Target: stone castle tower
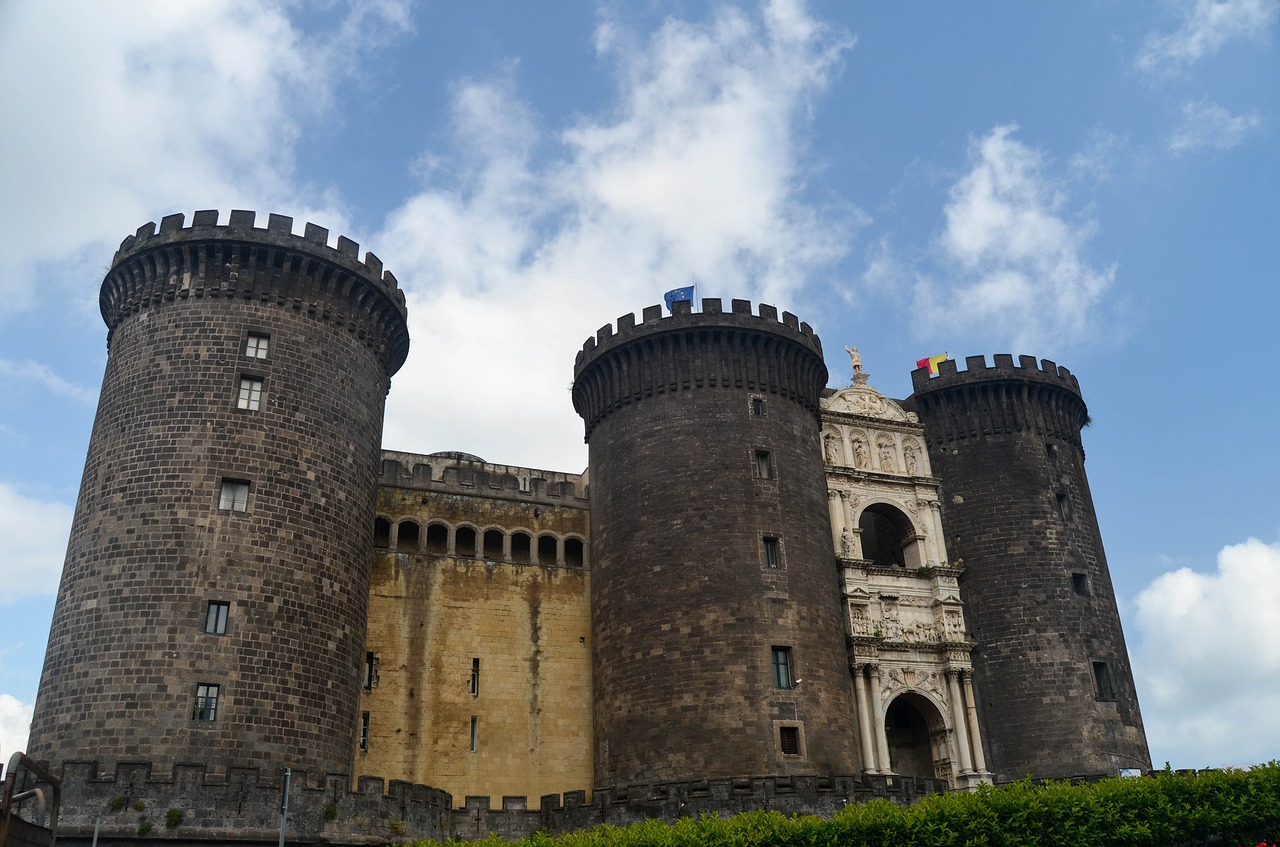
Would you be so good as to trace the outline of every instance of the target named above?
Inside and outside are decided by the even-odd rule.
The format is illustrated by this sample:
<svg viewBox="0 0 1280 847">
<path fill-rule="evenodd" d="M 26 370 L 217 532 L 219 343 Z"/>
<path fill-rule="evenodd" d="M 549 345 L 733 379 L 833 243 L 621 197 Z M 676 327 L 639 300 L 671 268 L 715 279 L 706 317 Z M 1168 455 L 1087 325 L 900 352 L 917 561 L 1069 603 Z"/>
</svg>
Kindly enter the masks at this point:
<svg viewBox="0 0 1280 847">
<path fill-rule="evenodd" d="M 749 302 L 735 299 L 726 313 L 719 299 L 706 299 L 701 313 L 691 313 L 690 302 L 676 302 L 669 318 L 656 306 L 645 309 L 640 324 L 629 314 L 588 340 L 576 362 L 573 398 L 590 446 L 593 669 L 597 785 L 622 785 L 750 774 L 857 773 L 861 768 L 819 431 L 819 399 L 828 377 L 819 340 L 808 325 L 763 304 L 754 316 Z"/>
<path fill-rule="evenodd" d="M 223 773 L 228 766 L 309 768 L 315 773 L 351 771 L 365 643 L 370 557 L 385 395 L 409 348 L 404 297 L 377 258 L 343 237 L 330 249 L 327 230 L 307 223 L 304 237 L 291 234 L 292 219 L 272 214 L 265 228 L 254 227 L 254 212 L 234 212 L 222 227 L 216 211 L 201 211 L 186 228 L 181 213 L 143 227 L 123 242 L 100 289 L 109 353 L 48 647 L 28 752 L 55 765 L 71 760 L 195 763 Z"/>
<path fill-rule="evenodd" d="M 912 403 L 925 427 L 928 452 L 941 483 L 942 519 L 951 556 L 965 561 L 961 586 L 967 620 L 980 647 L 973 655 L 975 679 L 983 695 L 980 712 L 991 765 L 998 782 L 1024 776 L 1059 777 L 1150 767 L 1149 755 L 1110 576 L 1085 472 L 1081 430 L 1090 420 L 1075 376 L 1048 360 L 997 355 L 991 368 L 982 356 L 967 357 L 965 371 L 957 371 L 955 361 L 943 361 L 935 378 L 924 369 L 914 371 Z"/>
</svg>

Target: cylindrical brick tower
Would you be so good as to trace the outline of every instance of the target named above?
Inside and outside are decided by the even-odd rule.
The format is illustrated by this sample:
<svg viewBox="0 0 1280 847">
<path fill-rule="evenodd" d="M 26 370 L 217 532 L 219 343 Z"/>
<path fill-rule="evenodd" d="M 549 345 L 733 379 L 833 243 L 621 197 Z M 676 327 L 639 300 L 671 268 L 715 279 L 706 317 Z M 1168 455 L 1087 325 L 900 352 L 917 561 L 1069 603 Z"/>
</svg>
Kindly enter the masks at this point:
<svg viewBox="0 0 1280 847">
<path fill-rule="evenodd" d="M 254 228 L 255 213 L 234 211 L 222 227 L 216 211 L 201 211 L 186 228 L 181 213 L 143 227 L 123 242 L 102 285 L 100 303 L 108 333 L 108 358 L 35 709 L 29 754 L 56 765 L 75 760 L 203 764 L 215 771 L 231 766 L 305 768 L 313 773 L 350 772 L 356 736 L 365 634 L 372 531 L 384 403 L 391 376 L 408 355 L 405 297 L 372 253 L 359 260 L 357 244 L 343 237 L 330 249 L 327 230 L 307 223 L 304 237 L 291 234 L 292 219 L 272 214 L 266 228 Z"/>
<path fill-rule="evenodd" d="M 852 774 L 860 771 L 851 683 L 841 621 L 837 566 L 832 545 L 818 423 L 818 400 L 827 378 L 819 339 L 793 315 L 762 305 L 754 316 L 749 302 L 735 299 L 728 314 L 717 299 L 707 299 L 700 314 L 681 301 L 669 318 L 655 305 L 644 310 L 641 324 L 628 314 L 587 341 L 576 362 L 573 398 L 590 444 L 594 718 L 597 787 L 754 774 Z"/>
<path fill-rule="evenodd" d="M 1149 754 L 1113 590 L 1085 470 L 1081 430 L 1090 420 L 1075 376 L 1046 359 L 1039 368 L 1034 357 L 997 355 L 991 368 L 982 356 L 967 357 L 964 373 L 951 361 L 942 362 L 935 378 L 925 368 L 913 372 L 913 404 L 924 426 L 934 472 L 942 481 L 942 518 L 949 555 L 965 562 L 961 586 L 968 623 L 979 646 L 973 654 L 974 673 L 984 701 L 980 710 L 989 763 L 998 780 L 1114 773 L 1120 768 L 1150 768 Z"/>
</svg>

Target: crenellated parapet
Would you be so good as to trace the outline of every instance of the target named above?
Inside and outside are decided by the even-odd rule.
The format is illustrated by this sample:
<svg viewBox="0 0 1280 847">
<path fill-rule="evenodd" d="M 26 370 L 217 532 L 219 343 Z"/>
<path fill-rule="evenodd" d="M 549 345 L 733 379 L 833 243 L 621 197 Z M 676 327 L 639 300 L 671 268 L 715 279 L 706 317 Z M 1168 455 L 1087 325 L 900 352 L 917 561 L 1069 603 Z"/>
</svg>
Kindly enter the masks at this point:
<svg viewBox="0 0 1280 847">
<path fill-rule="evenodd" d="M 755 315 L 748 300 L 733 299 L 728 313 L 719 298 L 703 299 L 701 312 L 692 312 L 690 301 L 676 301 L 671 315 L 664 316 L 661 305 L 644 308 L 639 323 L 633 313 L 619 317 L 616 327 L 607 324 L 585 342 L 575 361 L 573 403 L 585 422 L 587 440 L 598 423 L 618 408 L 655 395 L 706 388 L 729 387 L 788 397 L 818 415 L 818 398 L 827 380 L 821 342 L 810 326 L 788 311 L 779 316 L 775 306 L 760 304 Z"/>
<path fill-rule="evenodd" d="M 91 837 L 131 842 L 144 835 L 159 842 L 219 840 L 225 842 L 273 842 L 280 830 L 284 769 L 234 768 L 214 771 L 199 763 L 124 762 L 102 770 L 97 762 L 66 762 L 59 771 L 65 799 L 57 837 L 64 843 L 87 843 Z M 436 788 L 401 781 L 362 777 L 353 791 L 350 776 L 294 770 L 289 777 L 287 839 L 293 843 L 386 844 L 400 839 L 445 841 L 450 835 L 451 795 Z"/>
<path fill-rule="evenodd" d="M 927 368 L 916 369 L 912 374 L 914 394 L 906 404 L 928 423 L 926 438 L 933 445 L 982 436 L 1029 432 L 1052 437 L 1079 447 L 1081 429 L 1089 420 L 1077 378 L 1068 370 L 1047 359 L 1038 362 L 1033 356 L 1021 355 L 1016 365 L 1011 354 L 995 354 L 993 366 L 982 355 L 965 357 L 966 370 L 960 372 L 954 359 L 939 363 L 937 376 L 931 377 Z"/>
<path fill-rule="evenodd" d="M 101 288 L 100 309 L 109 330 L 108 344 L 116 327 L 130 315 L 180 299 L 197 298 L 269 302 L 345 328 L 377 353 L 389 375 L 395 373 L 407 357 L 409 340 L 404 296 L 391 272 L 383 270 L 381 259 L 368 251 L 361 262 L 358 243 L 340 235 L 334 247 L 329 247 L 329 230 L 308 222 L 302 236 L 293 234 L 293 218 L 270 213 L 266 227 L 255 227 L 256 212 L 233 210 L 226 225 L 219 226 L 217 210 L 195 211 L 190 226 L 184 226 L 185 214 L 165 215 L 158 228 L 151 221 L 123 240 Z"/>
<path fill-rule="evenodd" d="M 587 475 L 485 462 L 481 458 L 454 452 L 440 452 L 427 455 L 383 450 L 378 483 L 384 485 L 438 492 L 516 500 L 557 505 L 576 505 L 585 508 L 587 503 Z"/>
</svg>

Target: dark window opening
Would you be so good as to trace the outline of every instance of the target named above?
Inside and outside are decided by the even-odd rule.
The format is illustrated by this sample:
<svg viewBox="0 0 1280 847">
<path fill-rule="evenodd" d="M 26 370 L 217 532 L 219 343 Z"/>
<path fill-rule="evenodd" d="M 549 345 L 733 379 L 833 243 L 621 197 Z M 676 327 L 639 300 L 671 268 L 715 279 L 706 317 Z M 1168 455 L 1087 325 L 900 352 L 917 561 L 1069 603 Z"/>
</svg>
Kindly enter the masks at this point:
<svg viewBox="0 0 1280 847">
<path fill-rule="evenodd" d="M 475 529 L 471 527 L 458 527 L 455 532 L 455 549 L 456 555 L 464 557 L 474 557 L 476 554 L 477 540 L 477 533 Z"/>
<path fill-rule="evenodd" d="M 192 720 L 210 722 L 216 719 L 220 688 L 218 684 L 197 684 L 195 700 L 192 716 Z"/>
<path fill-rule="evenodd" d="M 518 532 L 511 535 L 511 551 L 512 561 L 518 563 L 527 563 L 531 562 L 531 546 L 532 542 L 531 538 L 528 534 Z"/>
<path fill-rule="evenodd" d="M 1056 497 L 1057 504 L 1060 516 L 1064 523 L 1070 523 L 1072 517 L 1071 504 L 1065 492 L 1059 492 Z"/>
<path fill-rule="evenodd" d="M 782 564 L 782 556 L 780 540 L 775 537 L 764 537 L 763 544 L 764 563 L 767 568 L 776 569 L 781 568 Z"/>
<path fill-rule="evenodd" d="M 582 567 L 584 564 L 584 545 L 582 540 L 577 538 L 567 538 L 565 541 L 565 565 L 572 567 Z"/>
<path fill-rule="evenodd" d="M 478 696 L 480 679 L 480 658 L 473 658 L 469 683 L 469 692 L 473 697 Z"/>
<path fill-rule="evenodd" d="M 483 537 L 483 557 L 488 560 L 501 561 L 503 558 L 503 545 L 504 535 L 501 530 L 491 529 L 484 532 Z"/>
<path fill-rule="evenodd" d="M 210 601 L 208 604 L 204 632 L 210 634 L 226 634 L 230 604 L 226 601 Z"/>
<path fill-rule="evenodd" d="M 792 672 L 792 665 L 791 648 L 774 646 L 772 650 L 772 662 L 775 688 L 790 689 L 794 687 Z"/>
<path fill-rule="evenodd" d="M 476 753 L 478 741 L 478 717 L 473 715 L 470 719 L 470 751 Z"/>
<path fill-rule="evenodd" d="M 760 479 L 772 479 L 774 475 L 770 451 L 758 450 L 754 452 L 755 462 L 755 469 L 756 477 Z"/>
<path fill-rule="evenodd" d="M 782 753 L 786 755 L 800 755 L 799 727 L 791 726 L 779 727 L 779 742 Z"/>
<path fill-rule="evenodd" d="M 426 536 L 426 552 L 433 554 L 442 555 L 447 553 L 448 545 L 448 530 L 447 526 L 437 523 L 428 524 Z"/>
<path fill-rule="evenodd" d="M 763 417 L 765 409 L 765 402 L 763 398 L 757 397 L 753 397 L 751 400 L 751 414 L 755 417 Z"/>
<path fill-rule="evenodd" d="M 548 535 L 540 535 L 537 540 L 537 552 L 539 563 L 545 565 L 552 565 L 557 563 L 557 540 L 554 536 Z"/>
<path fill-rule="evenodd" d="M 374 538 L 374 546 L 384 548 L 389 547 L 390 543 L 390 536 L 391 524 L 389 519 L 380 517 L 375 519 Z"/>
<path fill-rule="evenodd" d="M 361 713 L 361 722 L 359 744 L 360 751 L 367 751 L 369 745 L 370 723 L 370 712 L 366 711 Z"/>
<path fill-rule="evenodd" d="M 397 542 L 396 546 L 397 552 L 417 552 L 419 547 L 420 533 L 420 528 L 417 523 L 410 521 L 403 521 L 398 526 Z"/>
<path fill-rule="evenodd" d="M 1103 662 L 1092 662 L 1097 698 L 1103 700 L 1115 700 L 1112 682 L 1107 663 Z"/>
<path fill-rule="evenodd" d="M 1076 572 L 1071 574 L 1072 580 L 1072 586 L 1076 594 L 1083 596 L 1090 596 L 1091 594 L 1088 577 L 1085 573 Z"/>
</svg>

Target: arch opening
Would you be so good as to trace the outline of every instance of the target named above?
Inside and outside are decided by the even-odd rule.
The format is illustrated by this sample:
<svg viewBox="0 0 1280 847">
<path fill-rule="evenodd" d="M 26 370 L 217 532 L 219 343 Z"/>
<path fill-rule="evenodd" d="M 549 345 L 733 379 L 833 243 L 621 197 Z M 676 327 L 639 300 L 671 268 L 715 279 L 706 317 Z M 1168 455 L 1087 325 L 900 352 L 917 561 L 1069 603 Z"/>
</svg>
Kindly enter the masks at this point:
<svg viewBox="0 0 1280 847">
<path fill-rule="evenodd" d="M 503 540 L 504 536 L 502 531 L 495 529 L 485 530 L 483 537 L 483 558 L 490 560 L 501 561 L 503 558 Z"/>
<path fill-rule="evenodd" d="M 475 557 L 477 550 L 477 533 L 475 528 L 463 526 L 456 529 L 455 534 L 455 555 L 465 557 Z"/>
<path fill-rule="evenodd" d="M 557 540 L 554 536 L 545 534 L 538 537 L 537 544 L 537 553 L 539 563 L 545 565 L 552 565 L 557 564 Z"/>
<path fill-rule="evenodd" d="M 886 504 L 872 504 L 865 509 L 858 520 L 864 559 L 877 565 L 915 568 L 922 565 L 915 529 L 909 518 L 897 508 Z"/>
<path fill-rule="evenodd" d="M 923 696 L 912 692 L 897 696 L 890 704 L 885 715 L 885 730 L 891 770 L 901 776 L 945 778 L 950 774 L 951 764 L 945 724 L 936 707 Z"/>
<path fill-rule="evenodd" d="M 567 538 L 565 541 L 565 564 L 570 567 L 583 567 L 584 563 L 584 545 L 582 540 L 578 538 Z"/>
<path fill-rule="evenodd" d="M 408 521 L 403 521 L 398 524 L 396 547 L 397 552 L 417 552 L 419 546 L 420 528 L 416 522 Z"/>
<path fill-rule="evenodd" d="M 526 533 L 520 532 L 512 533 L 511 540 L 511 557 L 513 562 L 518 563 L 529 563 L 531 560 L 531 537 Z"/>
<path fill-rule="evenodd" d="M 448 528 L 444 524 L 436 523 L 432 523 L 427 527 L 426 542 L 426 551 L 432 554 L 443 555 L 447 553 L 448 545 Z"/>
</svg>

